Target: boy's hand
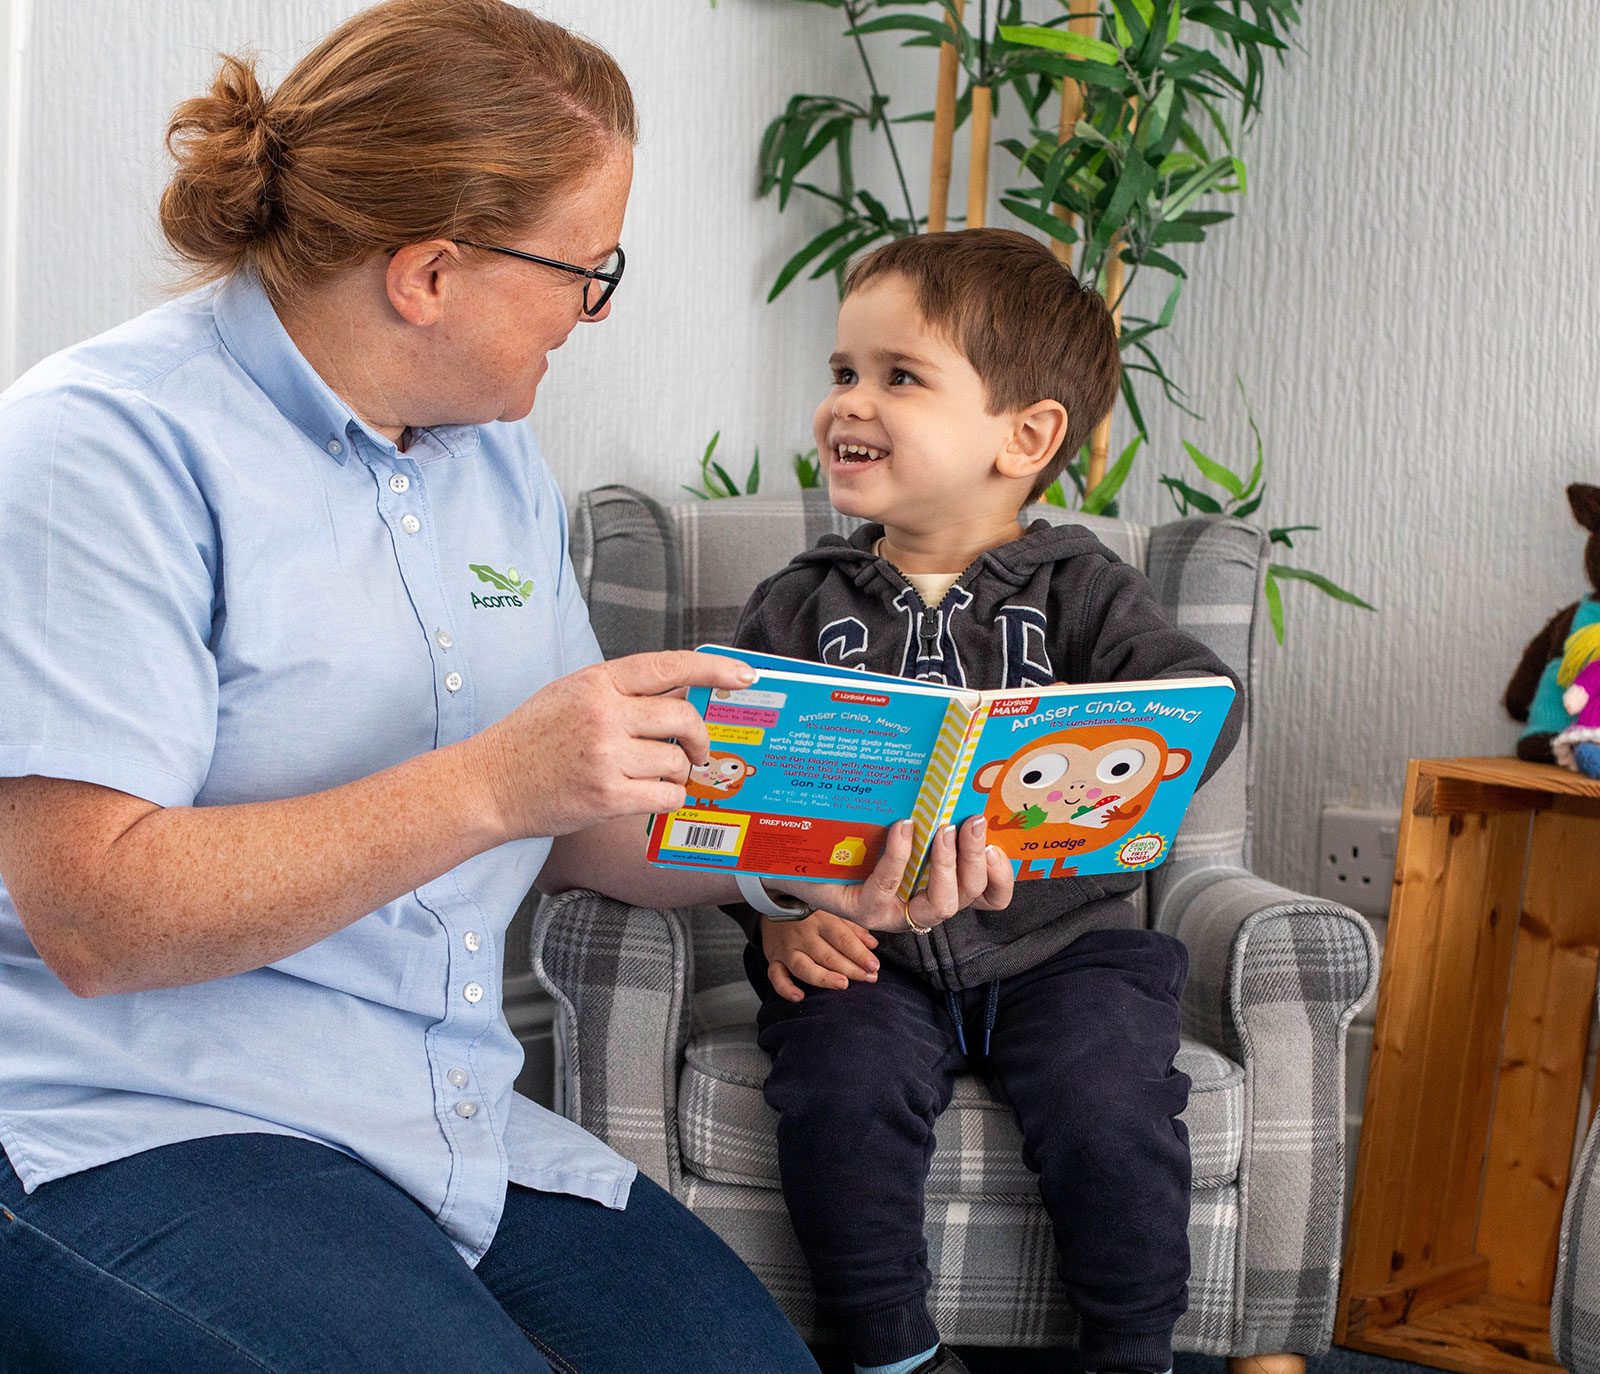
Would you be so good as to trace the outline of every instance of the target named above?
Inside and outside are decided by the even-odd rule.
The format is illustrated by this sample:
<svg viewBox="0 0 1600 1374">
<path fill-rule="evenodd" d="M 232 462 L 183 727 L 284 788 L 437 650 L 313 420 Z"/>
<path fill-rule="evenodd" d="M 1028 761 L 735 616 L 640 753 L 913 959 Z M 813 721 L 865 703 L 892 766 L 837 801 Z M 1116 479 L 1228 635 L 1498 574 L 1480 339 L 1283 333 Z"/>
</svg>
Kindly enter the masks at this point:
<svg viewBox="0 0 1600 1374">
<path fill-rule="evenodd" d="M 788 1001 L 799 1002 L 805 995 L 795 980 L 822 988 L 846 989 L 851 981 L 876 981 L 879 962 L 870 952 L 879 943 L 871 933 L 851 920 L 819 910 L 799 921 L 775 921 L 763 916 L 760 922 L 763 950 L 768 961 L 767 975 L 775 991 Z"/>
</svg>

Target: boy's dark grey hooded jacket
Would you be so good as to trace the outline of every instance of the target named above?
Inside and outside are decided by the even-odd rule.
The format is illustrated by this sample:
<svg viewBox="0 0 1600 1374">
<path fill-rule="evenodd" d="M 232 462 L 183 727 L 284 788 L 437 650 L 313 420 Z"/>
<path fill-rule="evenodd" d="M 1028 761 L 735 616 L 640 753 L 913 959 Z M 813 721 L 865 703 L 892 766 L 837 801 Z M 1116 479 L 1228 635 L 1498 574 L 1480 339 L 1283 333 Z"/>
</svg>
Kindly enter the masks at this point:
<svg viewBox="0 0 1600 1374">
<path fill-rule="evenodd" d="M 967 568 L 937 607 L 929 608 L 893 566 L 872 552 L 884 529 L 869 523 L 846 539 L 830 535 L 757 587 L 742 614 L 733 641 L 740 647 L 954 686 L 986 689 L 1216 674 L 1240 681 L 1214 654 L 1167 620 L 1145 575 L 1123 562 L 1082 526 L 1053 526 L 1040 519 L 1016 540 L 986 552 Z M 960 991 L 1015 974 L 1041 963 L 1088 930 L 1136 926 L 1138 917 L 1127 895 L 1139 887 L 1142 874 L 1022 881 L 1005 911 L 965 910 L 927 935 L 878 932 L 880 955 L 915 970 L 937 988 Z M 1244 710 L 1242 689 L 1236 696 L 1201 781 L 1222 763 L 1238 738 Z M 732 909 L 754 938 L 756 913 L 743 906 Z"/>
</svg>

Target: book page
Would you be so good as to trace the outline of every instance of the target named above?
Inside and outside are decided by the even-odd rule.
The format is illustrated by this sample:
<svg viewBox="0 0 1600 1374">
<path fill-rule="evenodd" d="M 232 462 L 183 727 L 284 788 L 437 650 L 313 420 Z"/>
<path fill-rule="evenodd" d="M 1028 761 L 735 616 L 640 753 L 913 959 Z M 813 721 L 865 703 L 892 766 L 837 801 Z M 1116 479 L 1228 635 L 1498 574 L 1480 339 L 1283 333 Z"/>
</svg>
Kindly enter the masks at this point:
<svg viewBox="0 0 1600 1374">
<path fill-rule="evenodd" d="M 889 825 L 913 815 L 953 699 L 950 690 L 894 679 L 884 680 L 851 673 L 821 676 L 768 670 L 748 689 L 691 690 L 689 700 L 707 720 L 712 755 L 710 767 L 692 769 L 686 807 L 653 820 L 649 856 L 654 863 L 839 882 L 861 882 L 880 857 Z M 965 694 L 969 711 L 976 694 Z"/>
</svg>

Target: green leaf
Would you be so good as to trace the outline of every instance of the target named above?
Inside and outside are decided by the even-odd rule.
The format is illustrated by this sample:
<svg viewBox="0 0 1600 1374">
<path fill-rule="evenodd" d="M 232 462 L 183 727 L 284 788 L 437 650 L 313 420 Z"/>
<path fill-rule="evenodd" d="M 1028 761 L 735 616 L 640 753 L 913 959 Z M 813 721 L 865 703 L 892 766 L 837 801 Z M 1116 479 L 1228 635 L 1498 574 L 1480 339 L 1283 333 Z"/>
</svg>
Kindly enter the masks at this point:
<svg viewBox="0 0 1600 1374">
<path fill-rule="evenodd" d="M 1110 466 L 1097 484 L 1084 498 L 1082 508 L 1085 514 L 1102 514 L 1111 503 L 1126 481 L 1137 453 L 1144 440 L 1144 435 L 1137 435 L 1122 452 L 1114 464 Z"/>
<path fill-rule="evenodd" d="M 756 447 L 753 463 L 748 475 L 744 490 L 746 494 L 753 494 L 757 492 L 760 484 L 760 458 L 759 447 Z"/>
<path fill-rule="evenodd" d="M 1163 221 L 1176 219 L 1201 196 L 1215 188 L 1219 188 L 1225 177 L 1232 171 L 1236 174 L 1241 192 L 1244 186 L 1244 165 L 1238 158 L 1226 157 L 1216 160 L 1200 171 L 1193 174 L 1166 200 L 1162 215 Z"/>
<path fill-rule="evenodd" d="M 1229 492 L 1234 498 L 1241 498 L 1245 492 L 1242 480 L 1228 468 L 1205 454 L 1190 442 L 1184 441 L 1182 446 L 1195 464 L 1206 477 Z"/>
<path fill-rule="evenodd" d="M 1222 514 L 1222 508 L 1214 498 L 1190 486 L 1180 479 L 1169 475 L 1162 475 L 1159 479 L 1160 483 L 1168 488 L 1181 515 L 1187 515 L 1191 508 L 1210 514 Z"/>
<path fill-rule="evenodd" d="M 509 580 L 486 565 L 476 564 L 469 564 L 469 570 L 475 573 L 482 582 L 497 587 L 506 592 L 515 594 L 519 590 L 516 583 Z"/>
<path fill-rule="evenodd" d="M 1114 10 L 1114 29 L 1119 46 L 1125 51 L 1138 48 L 1142 45 L 1148 33 L 1147 19 L 1150 8 L 1148 0 L 1141 4 L 1139 0 L 1113 0 Z"/>
<path fill-rule="evenodd" d="M 738 495 L 738 488 L 728 472 L 722 467 L 720 463 L 712 462 L 710 466 L 712 471 L 720 481 L 722 485 L 720 494 L 726 496 Z"/>
<path fill-rule="evenodd" d="M 1284 617 L 1281 593 L 1276 580 L 1274 566 L 1268 565 L 1265 581 L 1265 595 L 1268 606 L 1270 621 L 1276 640 L 1280 645 L 1284 643 Z"/>
<path fill-rule="evenodd" d="M 1339 586 L 1324 576 L 1307 570 L 1275 563 L 1270 565 L 1269 572 L 1274 577 L 1286 577 L 1310 583 L 1329 596 L 1339 601 L 1375 612 L 1375 607 L 1355 594 Z"/>
<path fill-rule="evenodd" d="M 887 230 L 874 226 L 861 233 L 838 248 L 813 270 L 810 276 L 814 281 L 841 266 L 862 248 L 888 234 Z"/>
<path fill-rule="evenodd" d="M 817 451 L 814 447 L 805 453 L 794 453 L 792 463 L 798 486 L 802 489 L 816 488 L 819 484 L 820 472 L 820 463 Z"/>
<path fill-rule="evenodd" d="M 1106 209 L 1097 220 L 1094 233 L 1087 251 L 1087 262 L 1097 263 L 1114 235 L 1123 228 L 1135 203 L 1145 201 L 1156 186 L 1155 169 L 1141 158 L 1134 157 L 1124 165 Z"/>
<path fill-rule="evenodd" d="M 1078 60 L 1106 65 L 1116 65 L 1119 54 L 1116 47 L 1100 40 L 1069 31 L 1032 25 L 1002 25 L 999 29 L 1000 36 L 1008 42 L 1067 55 Z"/>
<path fill-rule="evenodd" d="M 1068 224 L 1051 212 L 1044 211 L 1031 201 L 1024 201 L 1002 196 L 1001 203 L 1008 211 L 1060 242 L 1071 245 L 1081 241 L 1076 227 Z"/>
<path fill-rule="evenodd" d="M 1065 508 L 1067 503 L 1061 481 L 1058 477 L 1041 495 L 1040 500 L 1047 504 Z"/>
<path fill-rule="evenodd" d="M 930 35 L 939 43 L 950 42 L 958 46 L 964 56 L 970 37 L 962 30 L 953 30 L 946 21 L 928 16 L 901 14 L 867 21 L 844 31 L 846 36 L 855 37 L 899 30 Z"/>
<path fill-rule="evenodd" d="M 1250 23 L 1216 5 L 1192 6 L 1187 12 L 1187 18 L 1235 39 L 1245 44 L 1282 50 L 1288 46 L 1268 29 Z"/>
<path fill-rule="evenodd" d="M 859 229 L 859 221 L 850 219 L 819 234 L 808 243 L 785 264 L 768 295 L 768 302 L 774 300 L 809 262 L 847 234 Z"/>
</svg>

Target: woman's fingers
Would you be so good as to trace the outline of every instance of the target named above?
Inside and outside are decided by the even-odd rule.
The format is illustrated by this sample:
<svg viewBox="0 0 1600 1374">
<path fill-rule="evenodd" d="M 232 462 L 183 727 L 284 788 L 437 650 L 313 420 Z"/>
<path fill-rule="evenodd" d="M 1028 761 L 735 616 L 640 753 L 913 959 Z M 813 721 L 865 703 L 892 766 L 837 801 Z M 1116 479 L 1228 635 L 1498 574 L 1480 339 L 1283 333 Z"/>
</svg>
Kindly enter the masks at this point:
<svg viewBox="0 0 1600 1374">
<path fill-rule="evenodd" d="M 983 891 L 970 905 L 987 910 L 1004 910 L 1009 904 L 1013 895 L 1015 876 L 1012 862 L 998 847 L 991 845 L 985 849 L 986 873 L 986 885 Z"/>
<path fill-rule="evenodd" d="M 940 828 L 930 852 L 926 887 L 913 914 L 920 924 L 929 924 L 918 913 L 925 906 L 928 918 L 937 919 L 952 915 L 961 908 L 957 870 L 957 849 L 955 828 L 949 825 Z"/>
<path fill-rule="evenodd" d="M 682 785 L 687 782 L 690 767 L 689 760 L 680 746 L 654 740 L 635 740 L 630 747 L 621 765 L 624 776 L 636 779 L 662 779 Z"/>
<path fill-rule="evenodd" d="M 988 883 L 986 852 L 986 820 L 981 814 L 970 818 L 961 826 L 956 839 L 956 875 L 959 903 L 961 907 L 969 906 L 986 890 Z"/>
</svg>

